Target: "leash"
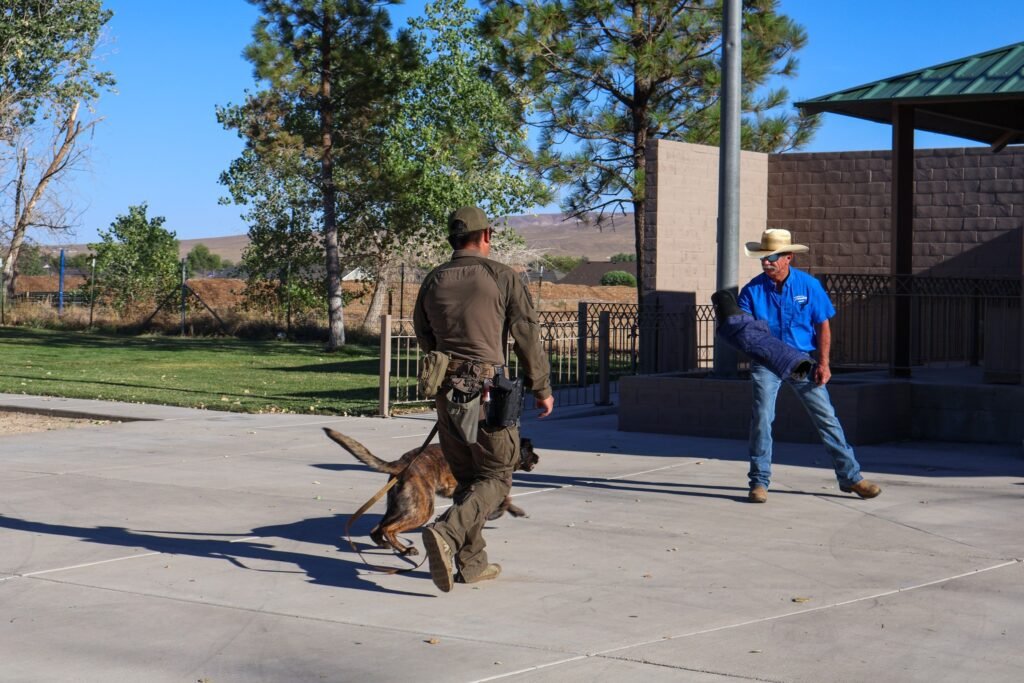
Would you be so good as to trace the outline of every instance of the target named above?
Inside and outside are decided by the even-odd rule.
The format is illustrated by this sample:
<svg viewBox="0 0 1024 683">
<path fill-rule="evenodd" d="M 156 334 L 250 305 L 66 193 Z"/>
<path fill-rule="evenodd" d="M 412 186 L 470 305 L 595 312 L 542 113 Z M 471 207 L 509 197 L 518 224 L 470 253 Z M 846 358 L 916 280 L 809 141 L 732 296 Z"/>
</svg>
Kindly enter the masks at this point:
<svg viewBox="0 0 1024 683">
<path fill-rule="evenodd" d="M 376 565 L 370 562 L 363 556 L 362 552 L 351 539 L 351 527 L 363 514 L 386 494 L 395 484 L 398 480 L 398 476 L 392 476 L 386 484 L 355 512 L 347 521 L 345 527 L 345 536 L 351 547 L 365 564 L 372 569 L 387 574 L 393 574 L 409 572 L 419 568 L 426 561 L 426 555 L 416 566 L 405 568 L 393 568 Z M 406 467 L 411 466 L 413 460 L 424 451 L 438 431 L 438 424 L 436 420 L 426 439 Z"/>
</svg>

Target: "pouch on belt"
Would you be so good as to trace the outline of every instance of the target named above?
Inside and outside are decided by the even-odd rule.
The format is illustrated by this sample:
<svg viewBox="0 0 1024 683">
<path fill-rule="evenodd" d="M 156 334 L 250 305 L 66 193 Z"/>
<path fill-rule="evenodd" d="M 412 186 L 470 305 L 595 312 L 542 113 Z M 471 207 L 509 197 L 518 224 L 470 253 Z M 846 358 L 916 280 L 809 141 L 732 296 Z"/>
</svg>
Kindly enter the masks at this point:
<svg viewBox="0 0 1024 683">
<path fill-rule="evenodd" d="M 446 401 L 445 409 L 455 430 L 465 443 L 472 444 L 477 441 L 481 410 L 481 396 L 479 390 L 474 394 L 468 394 L 452 388 L 445 395 Z"/>
<path fill-rule="evenodd" d="M 447 355 L 439 351 L 432 351 L 425 354 L 420 361 L 420 367 L 418 375 L 419 392 L 427 399 L 435 398 L 445 379 L 450 360 Z"/>
<path fill-rule="evenodd" d="M 476 443 L 481 415 L 481 394 L 489 368 L 484 364 L 472 361 L 452 361 L 448 367 L 448 375 L 444 386 L 449 389 L 446 395 L 446 411 L 458 433 L 467 444 Z"/>
</svg>

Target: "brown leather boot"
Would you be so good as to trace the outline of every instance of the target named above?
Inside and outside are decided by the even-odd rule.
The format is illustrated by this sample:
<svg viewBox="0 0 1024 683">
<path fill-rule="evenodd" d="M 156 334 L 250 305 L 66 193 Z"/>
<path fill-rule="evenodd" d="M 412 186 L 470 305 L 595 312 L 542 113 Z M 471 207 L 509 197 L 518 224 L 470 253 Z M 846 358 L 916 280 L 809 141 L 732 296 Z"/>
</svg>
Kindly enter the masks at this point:
<svg viewBox="0 0 1024 683">
<path fill-rule="evenodd" d="M 851 486 L 840 486 L 840 491 L 848 493 L 854 493 L 863 499 L 868 499 L 876 497 L 881 493 L 881 488 L 877 485 L 865 479 L 863 479 Z"/>
<path fill-rule="evenodd" d="M 422 539 L 429 563 L 431 577 L 436 587 L 443 592 L 450 592 L 453 586 L 452 561 L 452 553 L 450 547 L 440 534 L 430 527 L 425 527 L 422 534 Z"/>
<path fill-rule="evenodd" d="M 467 579 L 461 572 L 455 579 L 456 583 L 469 584 L 495 579 L 500 575 L 501 570 L 501 566 L 495 563 L 491 563 L 475 577 L 471 579 Z"/>
<path fill-rule="evenodd" d="M 748 501 L 752 503 L 766 503 L 768 495 L 767 489 L 762 486 L 755 486 L 748 492 Z"/>
</svg>

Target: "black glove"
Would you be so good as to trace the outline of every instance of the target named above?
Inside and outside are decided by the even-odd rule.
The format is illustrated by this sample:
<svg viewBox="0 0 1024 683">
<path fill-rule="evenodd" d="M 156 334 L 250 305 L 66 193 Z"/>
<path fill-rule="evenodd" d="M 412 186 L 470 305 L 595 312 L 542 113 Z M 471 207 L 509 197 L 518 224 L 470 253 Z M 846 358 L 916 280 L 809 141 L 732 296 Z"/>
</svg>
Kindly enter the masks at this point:
<svg viewBox="0 0 1024 683">
<path fill-rule="evenodd" d="M 725 289 L 714 292 L 711 297 L 712 302 L 714 306 L 717 319 L 722 321 L 731 316 L 745 314 L 747 313 L 738 306 L 736 297 L 731 290 Z"/>
</svg>

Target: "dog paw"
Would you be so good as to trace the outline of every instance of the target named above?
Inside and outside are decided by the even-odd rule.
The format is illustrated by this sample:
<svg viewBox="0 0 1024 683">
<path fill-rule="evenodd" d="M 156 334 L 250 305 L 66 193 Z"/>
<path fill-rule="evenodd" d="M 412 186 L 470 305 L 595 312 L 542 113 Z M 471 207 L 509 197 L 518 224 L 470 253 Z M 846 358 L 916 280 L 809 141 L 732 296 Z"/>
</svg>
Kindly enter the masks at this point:
<svg viewBox="0 0 1024 683">
<path fill-rule="evenodd" d="M 400 554 L 407 557 L 410 556 L 415 556 L 419 555 L 419 551 L 416 547 L 410 546 Z"/>
</svg>

